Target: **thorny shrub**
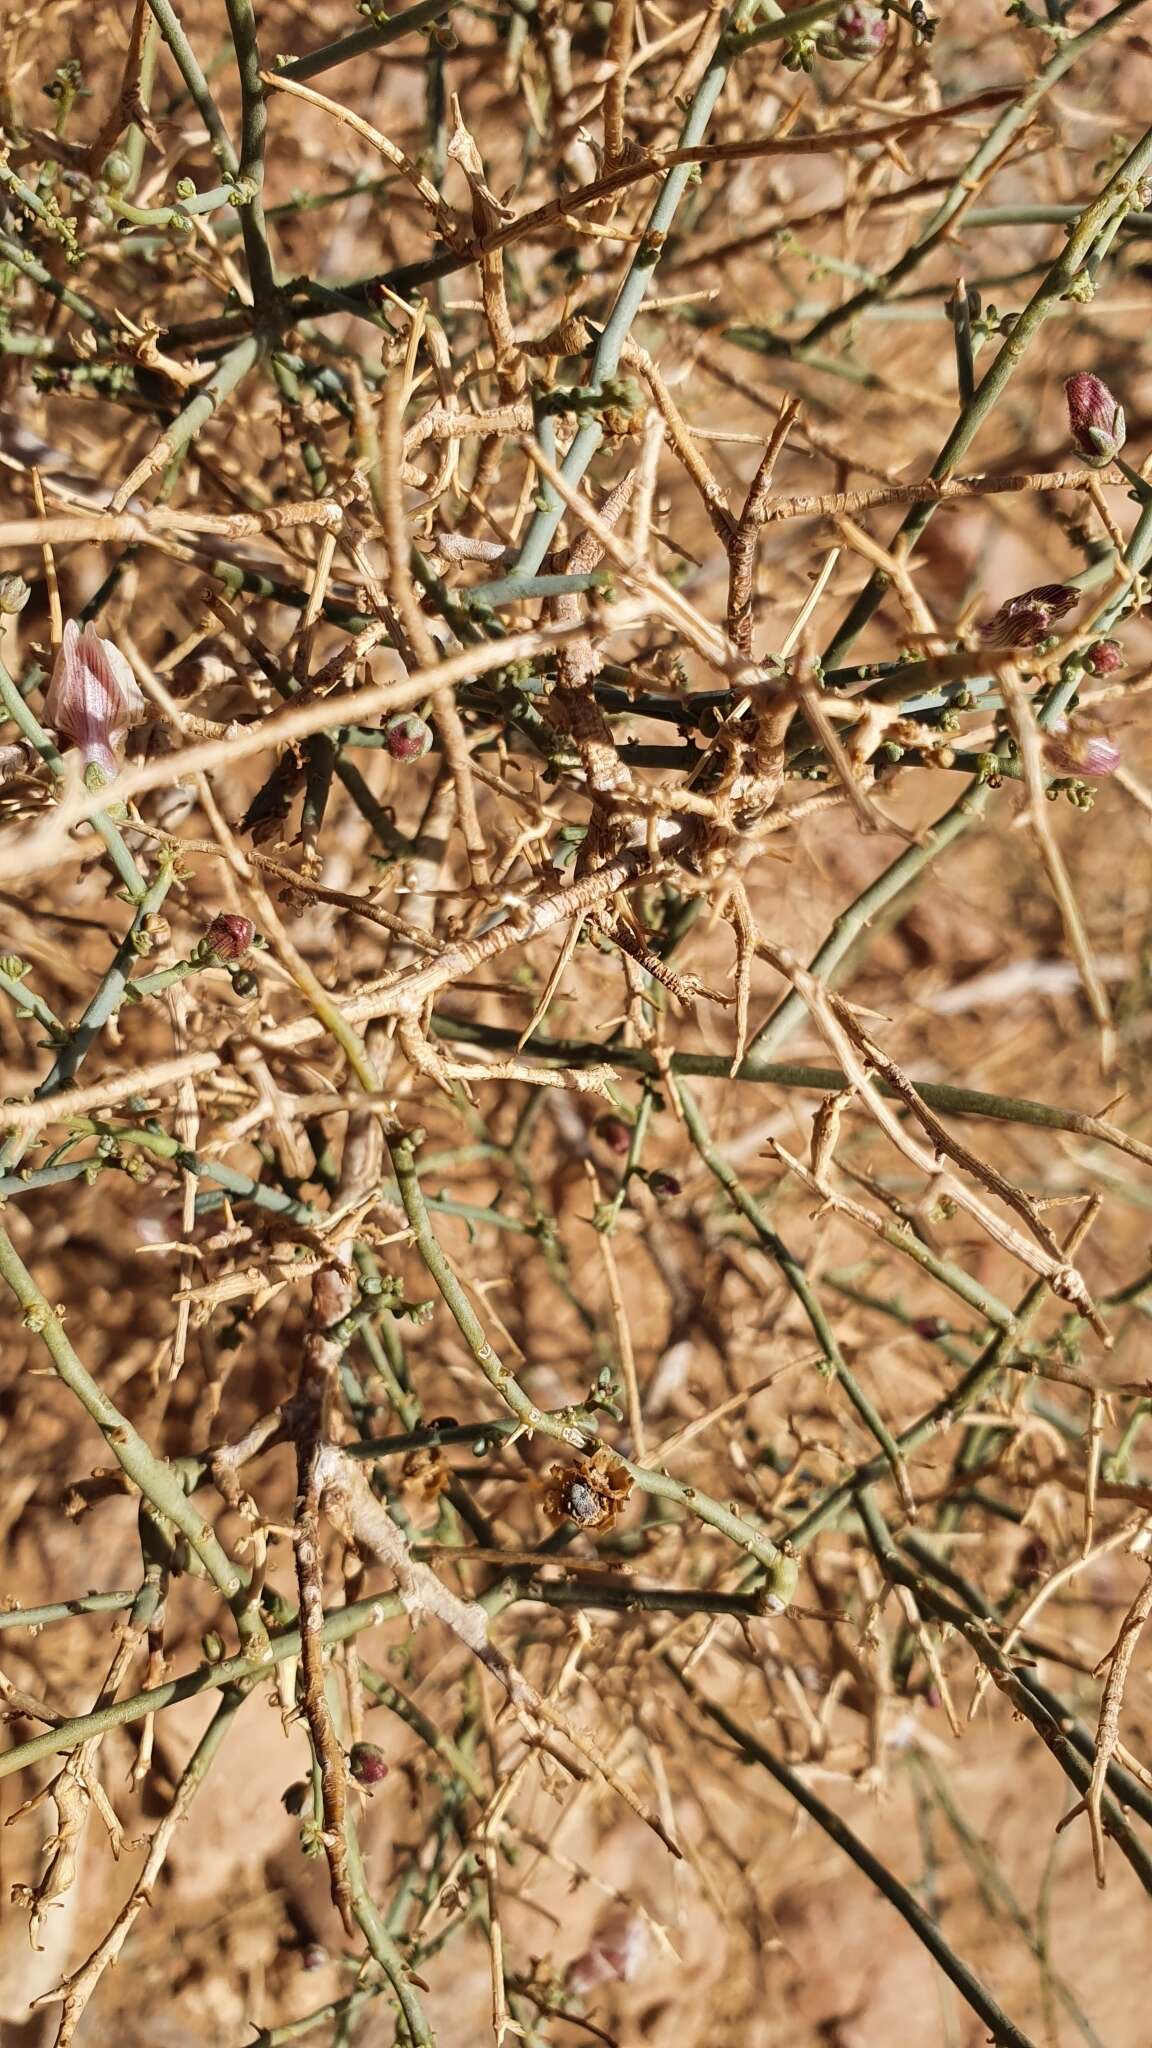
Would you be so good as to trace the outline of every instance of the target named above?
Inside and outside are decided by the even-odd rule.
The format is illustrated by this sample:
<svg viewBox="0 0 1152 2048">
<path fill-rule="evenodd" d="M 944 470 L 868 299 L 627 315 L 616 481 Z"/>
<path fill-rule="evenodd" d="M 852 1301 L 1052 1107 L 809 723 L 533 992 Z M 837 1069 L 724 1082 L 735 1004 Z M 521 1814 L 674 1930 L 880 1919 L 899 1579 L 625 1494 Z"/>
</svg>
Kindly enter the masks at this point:
<svg viewBox="0 0 1152 2048">
<path fill-rule="evenodd" d="M 125 2040 L 288 2039 L 759 2042 L 1083 2038 L 1142 2039 L 1125 1902 L 1152 1889 L 1147 1693 L 1147 1263 L 1145 567 L 1152 552 L 1147 11 L 1137 0 L 958 5 L 423 0 L 398 15 L 337 0 L 11 0 L 4 27 L 0 172 L 0 814 L 3 1368 L 4 1778 L 20 1772 L 3 2013 L 18 2028 L 39 1994 L 61 2048 L 104 2007 Z M 215 1842 L 215 1920 L 199 1985 L 189 1865 Z M 238 1945 L 263 1867 L 258 1987 Z M 813 1887 L 839 1885 L 838 1942 L 819 1938 Z M 870 1880 L 888 1917 L 848 1962 Z M 865 2017 L 878 1973 L 903 2023 Z M 939 1981 L 898 1977 L 921 1941 Z M 986 1842 L 980 1812 L 1029 1822 Z"/>
</svg>

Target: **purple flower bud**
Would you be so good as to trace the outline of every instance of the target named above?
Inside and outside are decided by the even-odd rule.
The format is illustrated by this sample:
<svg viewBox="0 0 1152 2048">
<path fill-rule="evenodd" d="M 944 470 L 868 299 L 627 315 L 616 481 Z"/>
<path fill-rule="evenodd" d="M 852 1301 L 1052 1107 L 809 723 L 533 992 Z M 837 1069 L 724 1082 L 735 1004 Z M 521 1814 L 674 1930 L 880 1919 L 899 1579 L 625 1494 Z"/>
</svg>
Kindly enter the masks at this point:
<svg viewBox="0 0 1152 2048">
<path fill-rule="evenodd" d="M 916 1335 L 927 1341 L 935 1341 L 949 1334 L 951 1326 L 943 1317 L 933 1315 L 916 1318 L 911 1326 Z"/>
<path fill-rule="evenodd" d="M 98 635 L 91 621 L 82 630 L 73 619 L 64 624 L 63 637 L 45 698 L 44 717 L 60 738 L 80 748 L 86 768 L 95 766 L 109 781 L 118 774 L 117 753 L 129 728 L 146 716 L 146 704 L 127 660 L 112 643 Z"/>
<path fill-rule="evenodd" d="M 1105 639 L 1097 642 L 1087 650 L 1084 658 L 1087 669 L 1094 675 L 1100 677 L 1115 673 L 1125 665 L 1125 657 L 1121 644 L 1113 639 Z"/>
<path fill-rule="evenodd" d="M 1107 386 L 1091 372 L 1081 370 L 1064 381 L 1072 438 L 1087 462 L 1095 467 L 1104 467 L 1116 457 L 1125 444 L 1126 430 L 1123 410 Z"/>
<path fill-rule="evenodd" d="M 301 1952 L 301 1963 L 304 1970 L 310 1972 L 314 1972 L 325 1967 L 329 1960 L 328 1952 L 324 1946 L 317 1942 L 309 1942 Z"/>
<path fill-rule="evenodd" d="M 622 1158 L 628 1154 L 631 1144 L 631 1131 L 629 1125 L 619 1116 L 606 1115 L 599 1118 L 594 1125 L 595 1134 L 611 1151 Z"/>
<path fill-rule="evenodd" d="M 640 1915 L 621 1905 L 609 1909 L 598 1924 L 590 1942 L 584 1952 L 570 1963 L 565 1974 L 565 1989 L 582 1998 L 599 1986 L 613 1980 L 625 1982 L 634 1980 L 642 1971 L 648 1959 L 649 1947 L 648 1929 Z"/>
<path fill-rule="evenodd" d="M 882 10 L 862 0 L 851 0 L 835 15 L 832 27 L 832 38 L 838 55 L 857 61 L 864 61 L 877 55 L 887 41 L 888 25 Z"/>
<path fill-rule="evenodd" d="M 979 636 L 988 647 L 1029 647 L 1046 637 L 1053 624 L 1080 601 L 1080 593 L 1070 586 L 1053 584 L 1037 587 L 1007 600 L 993 616 L 979 624 Z"/>
<path fill-rule="evenodd" d="M 202 940 L 202 950 L 213 954 L 218 960 L 231 962 L 241 960 L 251 947 L 255 931 L 253 923 L 245 917 L 229 913 L 220 913 L 213 918 Z"/>
<path fill-rule="evenodd" d="M 680 1179 L 671 1174 L 661 1170 L 653 1170 L 647 1176 L 648 1186 L 657 1200 L 669 1199 L 679 1195 L 682 1191 Z"/>
<path fill-rule="evenodd" d="M 414 712 L 394 714 L 385 721 L 382 728 L 388 753 L 393 760 L 406 762 L 420 759 L 428 753 L 434 741 L 431 727 Z"/>
<path fill-rule="evenodd" d="M 388 1775 L 388 1766 L 383 1750 L 375 1744 L 368 1742 L 358 1742 L 353 1745 L 349 1755 L 349 1768 L 352 1776 L 361 1786 L 374 1787 Z"/>
<path fill-rule="evenodd" d="M 1116 774 L 1122 759 L 1120 747 L 1105 733 L 1082 725 L 1074 727 L 1062 719 L 1045 738 L 1043 746 L 1044 759 L 1062 774 L 1102 779 Z"/>
</svg>

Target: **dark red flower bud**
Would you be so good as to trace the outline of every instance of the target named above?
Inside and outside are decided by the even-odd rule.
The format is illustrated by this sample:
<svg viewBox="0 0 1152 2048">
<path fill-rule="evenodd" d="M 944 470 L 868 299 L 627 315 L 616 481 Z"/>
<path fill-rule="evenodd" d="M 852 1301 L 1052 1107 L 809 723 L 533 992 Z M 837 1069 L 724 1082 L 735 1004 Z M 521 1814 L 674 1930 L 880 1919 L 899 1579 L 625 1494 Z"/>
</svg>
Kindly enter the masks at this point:
<svg viewBox="0 0 1152 2048">
<path fill-rule="evenodd" d="M 358 1742 L 353 1745 L 349 1755 L 349 1767 L 352 1777 L 362 1786 L 373 1787 L 383 1781 L 389 1769 L 383 1750 L 375 1744 L 368 1742 Z"/>
<path fill-rule="evenodd" d="M 915 1319 L 912 1325 L 915 1334 L 927 1341 L 934 1341 L 948 1335 L 951 1327 L 947 1320 L 939 1316 L 924 1316 Z"/>
<path fill-rule="evenodd" d="M 652 1170 L 647 1177 L 648 1186 L 655 1197 L 659 1200 L 670 1199 L 682 1193 L 681 1182 L 673 1175 L 661 1170 Z"/>
<path fill-rule="evenodd" d="M 1123 410 L 1107 386 L 1091 372 L 1081 370 L 1064 381 L 1072 439 L 1087 462 L 1096 467 L 1104 467 L 1113 460 L 1125 444 L 1126 430 Z"/>
<path fill-rule="evenodd" d="M 1037 587 L 1007 600 L 996 613 L 979 625 L 979 635 L 986 645 L 994 647 L 1029 647 L 1046 637 L 1053 625 L 1080 601 L 1080 593 L 1070 586 L 1053 584 Z"/>
<path fill-rule="evenodd" d="M 428 753 L 434 741 L 431 727 L 414 712 L 394 714 L 386 720 L 382 728 L 388 753 L 393 760 L 406 762 L 420 759 Z"/>
<path fill-rule="evenodd" d="M 595 1134 L 614 1154 L 623 1157 L 630 1151 L 632 1133 L 628 1124 L 620 1116 L 606 1115 L 599 1118 L 594 1125 Z"/>
<path fill-rule="evenodd" d="M 1049 1557 L 1049 1548 L 1043 1537 L 1034 1533 L 1019 1552 L 1016 1562 L 1016 1580 L 1019 1585 L 1027 1586 L 1040 1577 L 1047 1565 Z"/>
<path fill-rule="evenodd" d="M 1105 639 L 1097 642 L 1088 649 L 1084 657 L 1087 669 L 1095 676 L 1104 676 L 1115 673 L 1125 665 L 1125 657 L 1121 644 L 1113 639 Z"/>
<path fill-rule="evenodd" d="M 311 1796 L 311 1787 L 308 1781 L 296 1781 L 288 1786 L 281 1797 L 281 1802 L 288 1815 L 298 1816 L 302 1813 Z"/>
<path fill-rule="evenodd" d="M 202 940 L 202 951 L 213 954 L 220 961 L 239 961 L 249 952 L 255 933 L 255 927 L 249 919 L 236 914 L 220 913 L 211 922 Z"/>
<path fill-rule="evenodd" d="M 850 0 L 850 4 L 843 6 L 833 19 L 832 38 L 836 54 L 857 61 L 863 61 L 875 56 L 884 46 L 888 32 L 888 25 L 883 13 L 865 0 Z"/>
</svg>

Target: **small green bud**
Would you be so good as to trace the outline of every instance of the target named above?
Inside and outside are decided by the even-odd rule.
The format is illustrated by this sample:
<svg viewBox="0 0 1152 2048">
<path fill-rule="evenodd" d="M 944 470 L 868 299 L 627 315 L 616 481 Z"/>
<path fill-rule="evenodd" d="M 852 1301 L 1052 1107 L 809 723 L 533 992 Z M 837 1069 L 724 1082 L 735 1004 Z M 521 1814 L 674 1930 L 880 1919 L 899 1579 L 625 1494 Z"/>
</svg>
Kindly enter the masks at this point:
<svg viewBox="0 0 1152 2048">
<path fill-rule="evenodd" d="M 113 150 L 104 161 L 100 174 L 102 180 L 112 191 L 122 191 L 131 183 L 134 174 L 132 162 L 125 152 Z"/>
<path fill-rule="evenodd" d="M 11 574 L 0 579 L 0 615 L 15 616 L 21 613 L 27 604 L 31 593 L 29 584 L 19 574 Z"/>
</svg>

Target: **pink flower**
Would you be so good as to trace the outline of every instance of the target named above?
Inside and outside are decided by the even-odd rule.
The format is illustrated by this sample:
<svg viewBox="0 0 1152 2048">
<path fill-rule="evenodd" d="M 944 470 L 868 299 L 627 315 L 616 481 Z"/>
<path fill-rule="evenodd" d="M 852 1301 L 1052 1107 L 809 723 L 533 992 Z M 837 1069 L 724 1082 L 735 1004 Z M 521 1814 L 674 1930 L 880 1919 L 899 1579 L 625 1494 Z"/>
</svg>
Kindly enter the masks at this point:
<svg viewBox="0 0 1152 2048">
<path fill-rule="evenodd" d="M 992 617 L 980 623 L 978 630 L 984 644 L 995 647 L 1031 647 L 1045 637 L 1053 624 L 1079 602 L 1080 593 L 1070 586 L 1053 584 L 1037 587 L 1007 600 Z"/>
<path fill-rule="evenodd" d="M 884 45 L 887 38 L 888 26 L 883 13 L 865 0 L 851 0 L 833 18 L 833 37 L 836 53 L 841 56 L 858 61 L 864 61 L 876 55 Z"/>
<path fill-rule="evenodd" d="M 569 1965 L 565 1977 L 566 1989 L 579 1996 L 585 1996 L 599 1985 L 612 1980 L 631 1981 L 639 1974 L 647 1959 L 649 1944 L 648 1930 L 640 1916 L 621 1906 L 608 1909 L 597 1926 L 588 1949 Z"/>
<path fill-rule="evenodd" d="M 1043 750 L 1045 760 L 1060 773 L 1079 777 L 1106 778 L 1116 773 L 1122 758 L 1120 746 L 1104 732 L 1081 725 L 1075 726 L 1062 719 L 1044 739 Z"/>
<path fill-rule="evenodd" d="M 1064 380 L 1071 435 L 1082 455 L 1092 466 L 1103 467 L 1112 461 L 1125 445 L 1126 429 L 1123 409 L 1103 381 L 1091 372 L 1081 371 Z"/>
<path fill-rule="evenodd" d="M 114 644 L 98 635 L 91 621 L 81 631 L 74 619 L 65 622 L 62 645 L 56 659 L 45 700 L 44 717 L 60 738 L 80 748 L 86 769 L 94 766 L 106 780 L 114 779 L 119 769 L 118 752 L 130 727 L 146 716 L 146 704 L 128 662 Z"/>
</svg>

